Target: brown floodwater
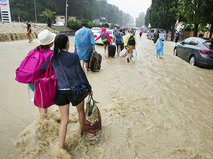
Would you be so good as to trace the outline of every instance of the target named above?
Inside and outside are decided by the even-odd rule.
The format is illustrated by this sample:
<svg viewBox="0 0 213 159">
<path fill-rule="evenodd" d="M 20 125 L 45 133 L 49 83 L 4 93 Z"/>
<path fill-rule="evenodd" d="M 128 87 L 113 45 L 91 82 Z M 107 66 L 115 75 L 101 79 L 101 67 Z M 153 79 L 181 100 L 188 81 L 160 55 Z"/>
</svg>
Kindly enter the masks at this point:
<svg viewBox="0 0 213 159">
<path fill-rule="evenodd" d="M 137 34 L 137 60 L 133 63 L 126 63 L 126 57 L 103 58 L 101 69 L 99 72 L 88 72 L 87 75 L 89 81 L 93 88 L 94 94 L 94 99 L 100 102 L 98 105 L 100 109 L 102 117 L 102 132 L 100 141 L 95 145 L 90 145 L 86 137 L 80 137 L 78 118 L 76 108 L 70 106 L 70 120 L 68 127 L 66 141 L 66 150 L 59 149 L 58 144 L 58 131 L 60 120 L 60 114 L 56 105 L 50 107 L 47 119 L 42 122 L 38 117 L 38 111 L 31 101 L 28 100 L 27 85 L 15 82 L 15 70 L 29 51 L 37 45 L 37 39 L 28 44 L 27 40 L 14 42 L 0 43 L 1 87 L 0 128 L 0 141 L 1 145 L 0 152 L 0 158 L 3 159 L 11 158 L 38 159 L 68 158 L 79 159 L 83 158 L 88 159 L 92 158 L 111 159 L 198 159 L 209 159 L 213 157 L 213 69 L 205 69 L 191 66 L 186 62 L 177 57 L 173 56 L 174 42 L 164 41 L 164 54 L 163 58 L 156 58 L 155 53 L 155 46 L 152 41 L 145 38 L 146 34 L 143 34 L 141 40 Z M 103 55 L 103 45 L 96 45 L 96 50 Z M 74 50 L 74 37 L 70 37 L 71 45 L 70 52 Z"/>
</svg>

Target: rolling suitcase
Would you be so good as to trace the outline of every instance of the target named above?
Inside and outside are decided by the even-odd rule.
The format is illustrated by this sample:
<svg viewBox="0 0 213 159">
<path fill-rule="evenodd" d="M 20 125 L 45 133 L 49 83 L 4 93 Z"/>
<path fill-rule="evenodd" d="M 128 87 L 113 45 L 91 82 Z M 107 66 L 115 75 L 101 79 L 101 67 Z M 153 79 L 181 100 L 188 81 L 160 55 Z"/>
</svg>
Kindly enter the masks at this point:
<svg viewBox="0 0 213 159">
<path fill-rule="evenodd" d="M 109 47 L 109 57 L 114 57 L 115 56 L 116 46 L 112 44 L 110 44 Z"/>
<path fill-rule="evenodd" d="M 94 71 L 100 70 L 101 66 L 102 57 L 101 54 L 100 54 L 95 51 L 93 53 L 92 51 L 89 55 L 88 62 L 88 67 L 92 72 L 96 72 Z"/>
</svg>

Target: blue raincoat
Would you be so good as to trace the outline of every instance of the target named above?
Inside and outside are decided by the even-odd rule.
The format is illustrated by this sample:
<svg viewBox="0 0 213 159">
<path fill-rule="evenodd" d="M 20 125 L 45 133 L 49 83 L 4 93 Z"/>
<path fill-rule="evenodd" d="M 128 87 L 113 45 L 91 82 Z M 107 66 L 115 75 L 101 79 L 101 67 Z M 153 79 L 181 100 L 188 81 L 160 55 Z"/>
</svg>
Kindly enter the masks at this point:
<svg viewBox="0 0 213 159">
<path fill-rule="evenodd" d="M 157 40 L 156 47 L 156 53 L 160 55 L 161 56 L 163 56 L 164 55 L 163 50 L 164 44 L 162 40 L 162 38 L 160 38 Z"/>
<path fill-rule="evenodd" d="M 88 57 L 90 52 L 93 52 L 93 47 L 91 46 L 95 44 L 95 41 L 94 36 L 91 30 L 87 28 L 82 28 L 78 30 L 75 34 L 75 45 L 77 49 L 77 53 L 79 57 L 80 60 L 88 61 Z"/>
</svg>

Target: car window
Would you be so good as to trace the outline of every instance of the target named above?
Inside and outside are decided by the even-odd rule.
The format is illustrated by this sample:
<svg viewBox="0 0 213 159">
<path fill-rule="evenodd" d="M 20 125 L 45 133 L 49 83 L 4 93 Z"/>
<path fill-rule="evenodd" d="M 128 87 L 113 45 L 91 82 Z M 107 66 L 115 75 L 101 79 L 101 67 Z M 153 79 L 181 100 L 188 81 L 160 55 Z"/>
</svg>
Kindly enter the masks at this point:
<svg viewBox="0 0 213 159">
<path fill-rule="evenodd" d="M 196 39 L 192 39 L 190 42 L 191 45 L 198 45 L 200 42 Z"/>
<path fill-rule="evenodd" d="M 113 34 L 113 32 L 112 31 L 108 31 L 109 34 Z"/>
<path fill-rule="evenodd" d="M 100 28 L 91 28 L 91 30 L 100 30 Z"/>
<path fill-rule="evenodd" d="M 155 32 L 153 31 L 155 30 L 151 30 L 151 33 Z"/>
<path fill-rule="evenodd" d="M 213 41 L 207 41 L 203 43 L 208 49 L 213 49 Z"/>
<path fill-rule="evenodd" d="M 165 30 L 159 30 L 159 33 L 165 33 Z"/>
<path fill-rule="evenodd" d="M 189 38 L 187 39 L 186 39 L 182 42 L 185 44 L 190 44 L 190 41 L 193 39 Z"/>
</svg>

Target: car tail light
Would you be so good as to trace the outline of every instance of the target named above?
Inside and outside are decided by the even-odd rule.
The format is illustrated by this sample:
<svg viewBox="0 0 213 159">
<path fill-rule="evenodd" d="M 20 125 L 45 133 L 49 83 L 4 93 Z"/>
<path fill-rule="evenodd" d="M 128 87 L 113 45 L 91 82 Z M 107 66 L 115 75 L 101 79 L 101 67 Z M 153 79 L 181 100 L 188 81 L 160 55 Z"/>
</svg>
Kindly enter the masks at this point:
<svg viewBox="0 0 213 159">
<path fill-rule="evenodd" d="M 114 39 L 112 37 L 109 38 Z"/>
<path fill-rule="evenodd" d="M 166 37 L 166 33 L 165 32 L 164 37 Z"/>
<path fill-rule="evenodd" d="M 199 51 L 203 54 L 212 54 L 212 52 L 207 50 L 201 50 Z"/>
<path fill-rule="evenodd" d="M 96 38 L 97 36 L 98 35 L 93 36 Z"/>
</svg>

